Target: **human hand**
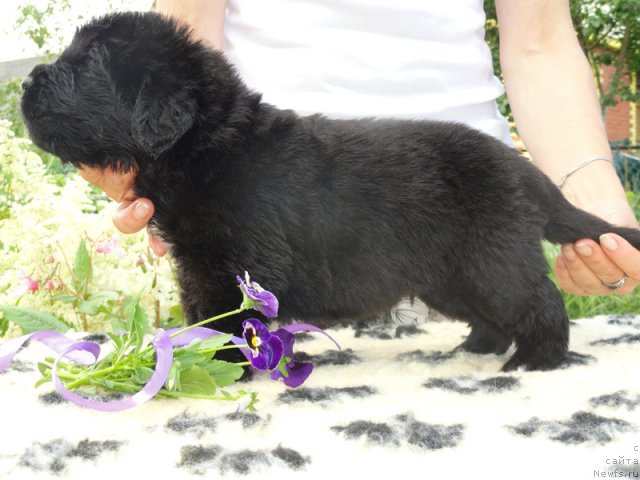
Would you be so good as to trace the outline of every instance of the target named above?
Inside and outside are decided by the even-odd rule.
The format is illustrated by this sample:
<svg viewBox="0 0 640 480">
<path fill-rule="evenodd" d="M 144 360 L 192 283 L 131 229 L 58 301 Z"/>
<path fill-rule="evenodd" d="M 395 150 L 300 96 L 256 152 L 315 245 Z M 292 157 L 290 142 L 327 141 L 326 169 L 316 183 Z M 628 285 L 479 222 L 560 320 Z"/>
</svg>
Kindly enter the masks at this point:
<svg viewBox="0 0 640 480">
<path fill-rule="evenodd" d="M 599 243 L 589 239 L 582 239 L 572 244 L 563 245 L 561 251 L 555 262 L 555 270 L 560 287 L 567 292 L 582 296 L 597 295 L 626 294 L 631 293 L 640 282 L 640 251 L 631 246 L 625 239 L 616 234 L 610 233 L 601 236 Z M 604 218 L 614 224 L 638 229 L 638 223 L 628 205 L 621 202 L 616 205 L 612 203 L 598 206 L 594 205 L 587 210 Z M 627 280 L 620 288 L 612 289 L 607 287 L 602 283 L 615 284 L 626 276 Z"/>
<path fill-rule="evenodd" d="M 154 212 L 153 204 L 150 199 L 136 197 L 134 189 L 136 172 L 132 171 L 125 173 L 116 172 L 109 167 L 100 169 L 84 166 L 77 171 L 81 177 L 104 191 L 106 195 L 120 203 L 113 215 L 114 226 L 124 233 L 135 233 L 147 226 Z M 158 235 L 148 231 L 151 249 L 156 255 L 161 256 L 167 252 L 167 248 Z"/>
</svg>

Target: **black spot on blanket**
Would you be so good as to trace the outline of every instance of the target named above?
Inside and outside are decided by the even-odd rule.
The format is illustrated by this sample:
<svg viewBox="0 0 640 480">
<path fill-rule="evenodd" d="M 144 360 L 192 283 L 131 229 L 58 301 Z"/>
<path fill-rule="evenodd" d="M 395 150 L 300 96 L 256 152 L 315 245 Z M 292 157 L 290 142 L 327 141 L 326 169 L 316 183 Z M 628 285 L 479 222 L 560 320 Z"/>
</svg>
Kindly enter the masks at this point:
<svg viewBox="0 0 640 480">
<path fill-rule="evenodd" d="M 368 337 L 377 339 L 382 340 L 388 340 L 392 339 L 391 330 L 390 326 L 384 325 L 373 325 L 375 326 L 363 327 L 357 327 L 354 334 L 355 338 Z"/>
<path fill-rule="evenodd" d="M 430 388 L 446 390 L 461 394 L 471 394 L 479 391 L 487 393 L 497 393 L 514 389 L 520 386 L 520 382 L 517 378 L 510 376 L 497 376 L 478 381 L 467 377 L 449 378 L 434 378 L 422 385 L 426 388 Z"/>
<path fill-rule="evenodd" d="M 249 449 L 232 452 L 225 452 L 224 448 L 217 445 L 186 445 L 180 449 L 181 460 L 176 466 L 185 469 L 195 475 L 210 475 L 213 468 L 217 468 L 222 475 L 229 471 L 235 474 L 245 475 L 273 464 L 273 458 L 282 463 L 291 470 L 300 470 L 311 462 L 310 458 L 304 456 L 295 450 L 280 446 L 269 451 L 265 450 Z"/>
<path fill-rule="evenodd" d="M 628 315 L 619 315 L 617 316 L 613 316 L 606 322 L 610 325 L 615 325 L 619 326 L 630 327 L 640 329 L 640 316 Z"/>
<path fill-rule="evenodd" d="M 408 324 L 410 325 L 399 325 L 396 329 L 395 334 L 395 338 L 399 338 L 420 335 L 426 333 L 425 331 L 419 328 L 415 325 Z"/>
<path fill-rule="evenodd" d="M 449 425 L 429 424 L 417 421 L 410 415 L 400 415 L 395 418 L 402 423 L 404 437 L 409 444 L 417 446 L 423 449 L 430 450 L 455 447 L 462 438 L 465 427 L 461 424 Z"/>
<path fill-rule="evenodd" d="M 598 416 L 588 412 L 581 411 L 572 415 L 570 419 L 565 421 L 542 421 L 535 417 L 524 423 L 514 426 L 507 427 L 517 434 L 529 437 L 540 432 L 545 434 L 549 439 L 568 444 L 579 444 L 589 442 L 605 444 L 611 441 L 613 432 L 626 432 L 635 430 L 630 424 L 623 420 Z"/>
<path fill-rule="evenodd" d="M 35 472 L 44 472 L 59 475 L 67 469 L 69 460 L 76 458 L 93 462 L 105 453 L 118 451 L 125 442 L 112 440 L 102 441 L 97 441 L 86 439 L 81 441 L 76 445 L 62 439 L 58 439 L 43 443 L 37 442 L 25 450 L 18 463 L 20 467 L 31 469 Z"/>
<path fill-rule="evenodd" d="M 454 357 L 457 352 L 454 351 L 446 352 L 437 351 L 428 353 L 421 350 L 415 350 L 415 351 L 399 354 L 395 359 L 400 362 L 409 361 L 423 363 L 434 364 L 449 360 Z"/>
<path fill-rule="evenodd" d="M 263 419 L 260 415 L 254 413 L 242 412 L 235 412 L 226 416 L 227 419 L 240 422 L 243 428 L 247 429 L 251 428 L 260 423 L 266 423 L 268 420 Z"/>
<path fill-rule="evenodd" d="M 46 393 L 39 395 L 38 400 L 42 403 L 46 405 L 55 405 L 62 404 L 68 402 L 56 391 L 51 391 Z"/>
<path fill-rule="evenodd" d="M 104 334 L 98 333 L 96 334 L 91 334 L 86 336 L 82 338 L 82 341 L 93 342 L 99 344 L 104 344 L 108 342 L 110 340 L 108 336 Z"/>
<path fill-rule="evenodd" d="M 475 387 L 474 382 L 467 379 L 440 378 L 434 378 L 423 384 L 425 388 L 446 390 L 462 394 L 470 394 L 478 391 L 478 387 Z"/>
<path fill-rule="evenodd" d="M 462 438 L 465 427 L 461 424 L 450 425 L 430 424 L 415 420 L 413 415 L 397 415 L 391 423 L 382 423 L 365 420 L 358 420 L 350 423 L 345 426 L 332 426 L 331 430 L 342 435 L 349 440 L 356 440 L 364 437 L 368 443 L 383 445 L 401 446 L 403 444 L 413 445 L 425 450 L 432 450 L 444 448 L 455 447 Z"/>
<path fill-rule="evenodd" d="M 189 445 L 182 447 L 180 451 L 181 459 L 176 467 L 188 469 L 195 474 L 203 475 L 213 466 L 216 459 L 222 452 L 222 448 L 215 445 L 202 446 L 204 445 Z"/>
<path fill-rule="evenodd" d="M 229 471 L 240 474 L 247 474 L 262 466 L 267 466 L 271 465 L 268 455 L 264 451 L 248 450 L 249 449 L 225 454 L 220 459 L 219 464 L 220 472 L 223 474 Z"/>
<path fill-rule="evenodd" d="M 183 413 L 168 420 L 165 426 L 166 429 L 180 434 L 185 434 L 192 435 L 198 438 L 202 437 L 208 433 L 212 433 L 216 431 L 216 422 L 214 418 L 197 414 L 192 414 L 186 411 L 183 412 Z"/>
<path fill-rule="evenodd" d="M 296 333 L 295 336 L 296 344 L 313 340 L 319 337 L 310 333 L 304 332 L 299 332 L 301 333 Z"/>
<path fill-rule="evenodd" d="M 307 401 L 315 403 L 330 401 L 335 401 L 341 397 L 362 398 L 375 394 L 377 390 L 369 386 L 357 386 L 353 387 L 336 388 L 332 387 L 314 388 L 308 388 L 304 387 L 300 388 L 287 390 L 278 395 L 279 401 L 289 404 L 299 402 Z"/>
<path fill-rule="evenodd" d="M 365 437 L 368 442 L 383 445 L 392 443 L 397 445 L 396 433 L 392 427 L 385 423 L 377 423 L 363 420 L 359 420 L 350 423 L 345 426 L 334 426 L 330 429 L 338 433 L 342 433 L 348 440 L 353 440 Z"/>
<path fill-rule="evenodd" d="M 270 452 L 275 457 L 281 460 L 292 470 L 300 470 L 306 465 L 310 463 L 310 457 L 305 457 L 295 450 L 287 448 L 280 446 Z"/>
<path fill-rule="evenodd" d="M 619 391 L 612 394 L 601 395 L 590 399 L 591 404 L 594 406 L 602 406 L 618 408 L 623 407 L 630 411 L 634 410 L 640 403 L 640 396 L 637 395 L 632 399 L 626 391 Z"/>
<path fill-rule="evenodd" d="M 314 364 L 314 366 L 333 365 L 348 365 L 362 361 L 353 351 L 352 349 L 346 349 L 344 350 L 328 350 L 321 354 L 317 355 L 310 355 L 304 352 L 296 352 L 294 355 L 295 360 L 299 362 L 310 362 Z"/>
<path fill-rule="evenodd" d="M 6 374 L 10 371 L 13 371 L 22 373 L 33 372 L 35 369 L 32 364 L 19 360 L 14 359 L 5 370 L 0 371 L 0 375 Z"/>
<path fill-rule="evenodd" d="M 123 442 L 110 440 L 106 441 L 95 441 L 86 439 L 79 442 L 77 446 L 70 452 L 70 456 L 78 457 L 87 460 L 94 460 L 102 454 L 106 452 L 111 452 L 116 451 L 119 449 Z"/>
<path fill-rule="evenodd" d="M 610 345 L 629 344 L 636 343 L 640 342 L 640 334 L 623 334 L 623 335 L 616 337 L 594 341 L 589 344 L 593 346 L 604 345 Z"/>
</svg>

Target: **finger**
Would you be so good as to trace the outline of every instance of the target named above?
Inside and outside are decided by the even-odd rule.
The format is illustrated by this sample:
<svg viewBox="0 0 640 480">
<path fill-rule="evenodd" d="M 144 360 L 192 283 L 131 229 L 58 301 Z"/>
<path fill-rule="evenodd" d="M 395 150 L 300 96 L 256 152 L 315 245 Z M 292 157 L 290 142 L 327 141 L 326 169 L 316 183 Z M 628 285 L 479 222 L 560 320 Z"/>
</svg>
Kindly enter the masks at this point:
<svg viewBox="0 0 640 480">
<path fill-rule="evenodd" d="M 584 263 L 582 259 L 577 253 L 572 244 L 562 245 L 561 251 L 563 259 L 567 268 L 567 271 L 575 285 L 589 295 L 605 295 L 613 293 L 601 284 L 602 283 L 593 271 Z"/>
<path fill-rule="evenodd" d="M 613 292 L 624 294 L 633 292 L 640 282 L 640 251 L 632 246 L 627 240 L 616 234 L 611 233 L 600 236 L 600 240 L 603 250 L 607 257 L 617 265 L 628 277 L 627 282 L 621 287 Z"/>
<path fill-rule="evenodd" d="M 162 241 L 161 237 L 150 232 L 149 233 L 149 240 L 150 246 L 153 252 L 158 256 L 162 256 L 166 254 L 168 250 L 167 245 Z"/>
<path fill-rule="evenodd" d="M 107 196 L 119 202 L 126 200 L 133 200 L 135 197 L 134 190 L 135 178 L 136 174 L 133 170 L 126 173 L 118 172 L 109 167 L 102 169 L 90 167 L 83 165 L 78 170 L 79 175 L 84 179 L 104 191 Z"/>
<path fill-rule="evenodd" d="M 631 278 L 636 280 L 640 280 L 640 250 L 635 249 L 627 240 L 616 234 L 610 233 L 600 236 L 600 243 L 606 256 Z"/>
<path fill-rule="evenodd" d="M 558 256 L 555 260 L 555 271 L 557 280 L 560 287 L 565 291 L 572 294 L 582 296 L 587 296 L 590 294 L 581 288 L 576 285 L 568 270 L 565 262 L 562 256 Z"/>
<path fill-rule="evenodd" d="M 153 215 L 154 211 L 153 203 L 147 199 L 142 198 L 131 202 L 122 202 L 115 211 L 112 217 L 115 227 L 123 233 L 135 233 L 143 229 L 148 223 Z"/>
<path fill-rule="evenodd" d="M 583 239 L 578 241 L 574 245 L 574 249 L 584 263 L 595 275 L 601 283 L 614 284 L 625 276 L 625 272 L 616 265 L 603 251 L 599 244 L 590 239 Z"/>
</svg>

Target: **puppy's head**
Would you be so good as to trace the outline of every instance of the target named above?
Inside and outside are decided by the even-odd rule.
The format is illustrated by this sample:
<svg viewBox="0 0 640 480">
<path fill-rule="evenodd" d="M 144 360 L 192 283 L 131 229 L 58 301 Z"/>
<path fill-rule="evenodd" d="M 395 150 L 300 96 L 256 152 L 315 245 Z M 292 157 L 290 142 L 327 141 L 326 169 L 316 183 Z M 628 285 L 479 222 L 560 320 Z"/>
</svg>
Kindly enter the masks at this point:
<svg viewBox="0 0 640 480">
<path fill-rule="evenodd" d="M 41 148 L 58 156 L 65 162 L 103 168 L 107 166 L 127 170 L 144 160 L 157 157 L 178 142 L 198 121 L 205 71 L 210 71 L 212 61 L 219 70 L 231 69 L 222 57 L 190 38 L 189 30 L 162 16 L 149 12 L 112 14 L 98 19 L 78 29 L 70 45 L 54 63 L 36 66 L 23 83 L 22 112 L 33 141 Z M 227 71 L 223 76 L 228 76 L 234 72 Z"/>
</svg>

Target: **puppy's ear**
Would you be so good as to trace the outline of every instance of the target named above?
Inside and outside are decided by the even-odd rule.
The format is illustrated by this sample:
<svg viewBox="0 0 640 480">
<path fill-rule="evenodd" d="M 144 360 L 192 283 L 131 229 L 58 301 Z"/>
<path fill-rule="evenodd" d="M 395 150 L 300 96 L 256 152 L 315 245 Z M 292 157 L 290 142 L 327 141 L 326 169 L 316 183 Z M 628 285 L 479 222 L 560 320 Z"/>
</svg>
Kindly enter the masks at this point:
<svg viewBox="0 0 640 480">
<path fill-rule="evenodd" d="M 143 83 L 136 100 L 131 117 L 131 130 L 134 141 L 146 152 L 154 158 L 172 146 L 190 129 L 194 122 L 197 109 L 197 105 L 192 93 L 186 88 L 178 88 L 174 91 L 169 91 L 165 88 L 157 86 L 148 76 Z"/>
</svg>

